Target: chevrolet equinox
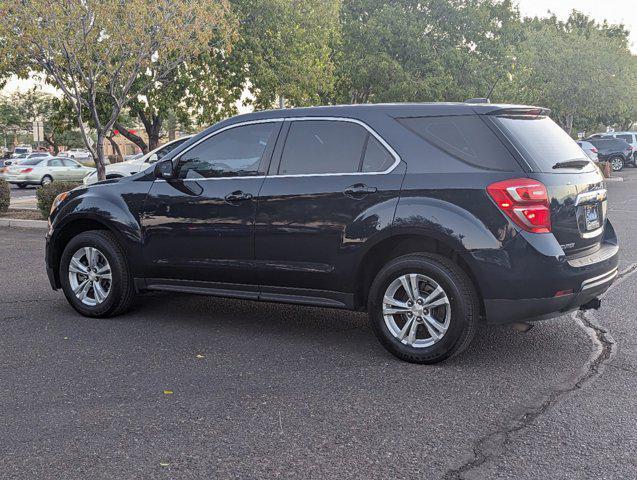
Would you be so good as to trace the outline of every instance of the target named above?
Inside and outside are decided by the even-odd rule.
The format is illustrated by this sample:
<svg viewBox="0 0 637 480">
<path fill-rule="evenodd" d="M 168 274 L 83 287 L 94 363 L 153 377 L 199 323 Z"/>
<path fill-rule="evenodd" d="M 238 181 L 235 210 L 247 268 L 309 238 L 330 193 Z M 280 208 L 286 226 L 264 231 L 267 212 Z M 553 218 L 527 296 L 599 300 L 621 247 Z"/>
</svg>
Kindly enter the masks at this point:
<svg viewBox="0 0 637 480">
<path fill-rule="evenodd" d="M 572 139 L 550 119 L 545 108 L 478 103 L 333 106 L 260 112 L 226 119 L 185 142 L 152 167 L 128 177 L 80 187 L 60 195 L 52 205 L 46 252 L 47 273 L 53 289 L 62 289 L 71 306 L 87 317 L 109 317 L 126 311 L 136 293 L 147 291 L 179 292 L 367 311 L 374 331 L 383 346 L 402 360 L 420 363 L 436 363 L 464 350 L 480 323 L 501 324 L 550 318 L 578 308 L 595 308 L 618 273 L 618 241 L 607 215 L 607 193 L 601 173 Z"/>
</svg>

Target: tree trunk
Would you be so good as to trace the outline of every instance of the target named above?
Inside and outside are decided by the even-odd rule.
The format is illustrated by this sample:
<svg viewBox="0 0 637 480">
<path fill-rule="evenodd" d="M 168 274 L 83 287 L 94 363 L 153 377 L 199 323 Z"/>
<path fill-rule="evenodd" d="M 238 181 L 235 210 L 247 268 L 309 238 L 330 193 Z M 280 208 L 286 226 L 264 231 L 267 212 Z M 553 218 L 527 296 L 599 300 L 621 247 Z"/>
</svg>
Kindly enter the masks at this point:
<svg viewBox="0 0 637 480">
<path fill-rule="evenodd" d="M 168 140 L 171 141 L 175 140 L 176 134 L 175 128 L 170 128 L 168 132 Z"/>
<path fill-rule="evenodd" d="M 106 180 L 104 179 L 106 178 L 105 173 L 104 146 L 104 135 L 102 132 L 98 132 L 97 137 L 97 142 L 95 147 L 96 153 L 97 158 L 94 158 L 95 163 L 97 171 L 98 181 Z"/>
<path fill-rule="evenodd" d="M 573 126 L 574 115 L 570 113 L 566 115 L 565 122 L 565 131 L 570 135 L 572 134 Z"/>
<path fill-rule="evenodd" d="M 144 111 L 139 111 L 138 115 L 140 120 L 144 126 L 149 140 L 148 143 L 148 151 L 152 151 L 158 147 L 160 134 L 163 121 L 162 117 L 156 115 L 152 115 L 150 119 L 145 115 Z"/>
<path fill-rule="evenodd" d="M 59 153 L 59 145 L 55 141 L 53 136 L 47 137 L 45 134 L 44 138 L 45 142 L 49 144 L 53 149 L 53 153 L 56 157 Z"/>
<path fill-rule="evenodd" d="M 124 159 L 120 148 L 118 144 L 114 139 L 114 135 L 110 135 L 106 137 L 109 141 L 117 158 L 117 162 L 122 162 Z"/>
<path fill-rule="evenodd" d="M 123 126 L 118 122 L 114 122 L 114 128 L 119 131 L 120 134 L 130 141 L 137 145 L 141 149 L 144 154 L 148 153 L 149 148 L 145 141 L 140 137 L 136 135 L 129 132 L 128 129 Z"/>
</svg>

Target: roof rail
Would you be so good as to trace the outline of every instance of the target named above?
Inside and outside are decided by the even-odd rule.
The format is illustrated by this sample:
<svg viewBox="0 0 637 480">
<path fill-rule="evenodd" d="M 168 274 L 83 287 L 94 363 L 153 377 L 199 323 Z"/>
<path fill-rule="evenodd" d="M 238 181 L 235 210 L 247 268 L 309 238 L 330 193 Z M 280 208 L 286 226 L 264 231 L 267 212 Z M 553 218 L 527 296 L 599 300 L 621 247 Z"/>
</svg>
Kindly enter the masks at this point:
<svg viewBox="0 0 637 480">
<path fill-rule="evenodd" d="M 463 103 L 474 104 L 479 104 L 490 103 L 490 99 L 486 98 L 470 98 L 472 99 L 468 99 Z"/>
</svg>

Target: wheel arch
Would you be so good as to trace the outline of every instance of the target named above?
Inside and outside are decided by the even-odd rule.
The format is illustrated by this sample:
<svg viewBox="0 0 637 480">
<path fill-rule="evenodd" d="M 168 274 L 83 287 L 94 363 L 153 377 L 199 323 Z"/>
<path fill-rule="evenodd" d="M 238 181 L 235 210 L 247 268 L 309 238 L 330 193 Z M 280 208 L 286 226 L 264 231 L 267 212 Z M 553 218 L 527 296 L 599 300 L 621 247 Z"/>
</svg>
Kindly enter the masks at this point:
<svg viewBox="0 0 637 480">
<path fill-rule="evenodd" d="M 356 274 L 356 288 L 354 301 L 357 308 L 362 309 L 366 308 L 368 294 L 371 284 L 383 265 L 395 258 L 407 254 L 423 252 L 438 254 L 451 260 L 459 266 L 467 275 L 471 281 L 479 298 L 481 314 L 484 315 L 484 304 L 480 286 L 474 271 L 470 265 L 469 255 L 458 242 L 450 238 L 443 238 L 432 231 L 416 231 L 404 232 L 384 238 L 372 246 L 363 256 Z"/>
</svg>

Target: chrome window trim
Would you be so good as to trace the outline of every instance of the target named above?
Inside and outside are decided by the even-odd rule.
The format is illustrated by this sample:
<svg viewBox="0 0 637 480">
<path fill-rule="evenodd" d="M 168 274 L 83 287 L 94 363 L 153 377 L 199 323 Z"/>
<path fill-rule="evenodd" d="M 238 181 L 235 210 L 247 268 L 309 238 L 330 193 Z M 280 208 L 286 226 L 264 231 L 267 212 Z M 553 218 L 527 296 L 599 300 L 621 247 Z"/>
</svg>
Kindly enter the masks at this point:
<svg viewBox="0 0 637 480">
<path fill-rule="evenodd" d="M 390 167 L 383 171 L 377 172 L 345 172 L 323 173 L 299 174 L 278 174 L 270 175 L 269 178 L 286 178 L 309 177 L 349 176 L 370 175 L 382 175 L 391 173 L 398 165 L 401 161 L 401 158 L 395 150 L 373 129 L 363 121 L 349 117 L 313 116 L 305 117 L 289 117 L 285 119 L 290 122 L 301 121 L 311 121 L 315 120 L 324 121 L 338 121 L 358 124 L 367 130 L 369 134 L 373 135 L 383 146 L 394 158 L 394 162 Z"/>
<path fill-rule="evenodd" d="M 348 117 L 317 116 L 317 117 L 310 116 L 308 117 L 291 117 L 251 120 L 226 126 L 209 134 L 202 138 L 179 154 L 179 158 L 190 150 L 204 141 L 216 135 L 232 128 L 248 125 L 274 122 L 323 120 L 326 121 L 340 121 L 358 124 L 367 130 L 392 156 L 395 161 L 388 169 L 378 172 L 346 172 L 306 174 L 274 175 L 237 176 L 217 177 L 194 179 L 181 179 L 181 181 L 201 181 L 239 179 L 287 178 L 304 177 L 354 176 L 361 175 L 382 175 L 391 173 L 401 162 L 401 158 L 398 154 L 377 132 L 364 122 L 360 120 Z M 156 179 L 157 182 L 166 182 L 166 180 L 160 179 Z"/>
</svg>

